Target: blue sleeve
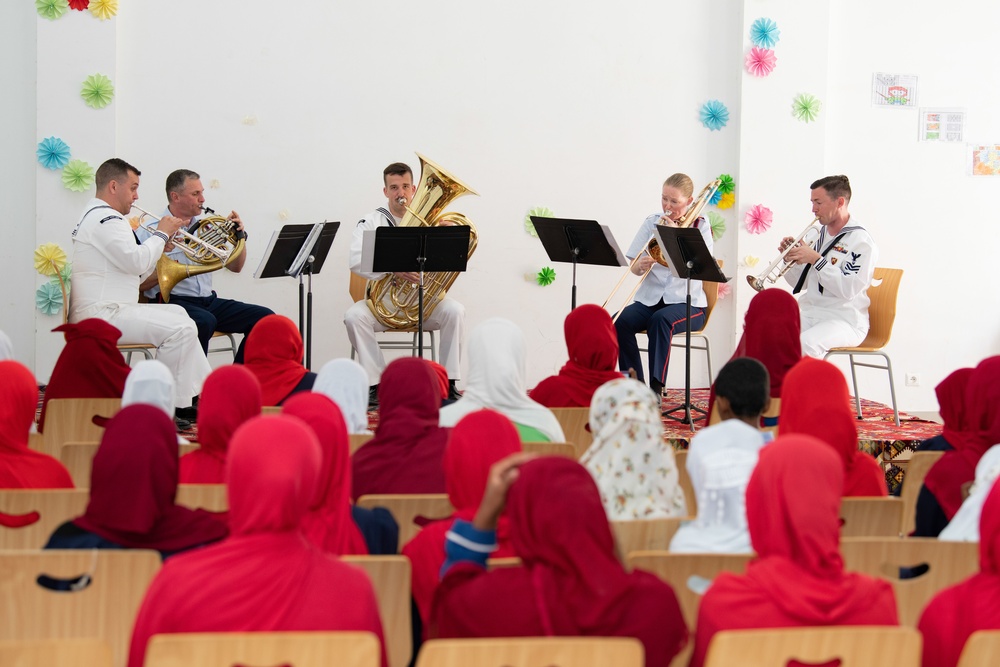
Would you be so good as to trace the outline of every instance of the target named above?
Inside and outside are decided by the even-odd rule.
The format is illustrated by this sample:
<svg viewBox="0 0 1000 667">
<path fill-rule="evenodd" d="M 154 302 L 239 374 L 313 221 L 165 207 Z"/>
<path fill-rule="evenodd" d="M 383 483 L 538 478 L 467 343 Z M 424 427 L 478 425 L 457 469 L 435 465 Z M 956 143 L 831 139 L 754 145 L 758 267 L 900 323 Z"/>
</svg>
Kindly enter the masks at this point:
<svg viewBox="0 0 1000 667">
<path fill-rule="evenodd" d="M 461 561 L 477 565 L 485 570 L 488 558 L 497 549 L 496 530 L 481 531 L 473 527 L 472 523 L 461 519 L 456 519 L 448 532 L 445 546 L 446 558 L 439 575 L 443 578 L 449 569 Z"/>
</svg>

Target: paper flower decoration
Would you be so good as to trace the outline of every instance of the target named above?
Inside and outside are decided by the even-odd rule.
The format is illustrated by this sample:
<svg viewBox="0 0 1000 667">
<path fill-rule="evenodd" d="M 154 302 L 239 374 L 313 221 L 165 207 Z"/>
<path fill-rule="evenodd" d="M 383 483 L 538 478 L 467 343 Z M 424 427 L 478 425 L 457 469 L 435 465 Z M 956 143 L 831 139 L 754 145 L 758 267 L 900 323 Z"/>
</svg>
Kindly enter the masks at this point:
<svg viewBox="0 0 1000 667">
<path fill-rule="evenodd" d="M 42 17 L 51 20 L 55 20 L 59 18 L 68 11 L 69 7 L 67 0 L 36 0 L 35 4 L 37 13 Z"/>
<path fill-rule="evenodd" d="M 818 116 L 821 106 L 820 100 L 810 94 L 804 93 L 794 98 L 792 104 L 792 113 L 797 119 L 808 123 L 814 121 Z"/>
<path fill-rule="evenodd" d="M 36 152 L 37 159 L 46 169 L 57 170 L 61 169 L 69 162 L 70 156 L 70 149 L 68 145 L 60 139 L 54 136 L 42 140 L 38 145 Z"/>
<path fill-rule="evenodd" d="M 721 199 L 724 193 L 722 192 L 721 188 L 717 188 L 711 195 L 708 200 L 708 205 L 717 205 Z"/>
<path fill-rule="evenodd" d="M 767 231 L 770 228 L 773 221 L 773 214 L 771 210 L 764 206 L 757 204 L 752 206 L 746 214 L 744 219 L 746 227 L 749 233 L 754 234 L 760 234 Z"/>
<path fill-rule="evenodd" d="M 768 49 L 773 49 L 780 37 L 780 32 L 777 27 L 777 23 L 769 18 L 758 18 L 752 24 L 750 28 L 750 40 L 756 46 Z"/>
<path fill-rule="evenodd" d="M 717 100 L 712 100 L 705 103 L 700 110 L 700 119 L 702 124 L 707 128 L 713 131 L 722 129 L 728 122 L 729 118 L 729 114 L 728 110 L 724 104 Z"/>
<path fill-rule="evenodd" d="M 755 46 L 750 49 L 745 58 L 745 67 L 750 74 L 760 77 L 765 77 L 773 71 L 776 63 L 776 57 L 773 50 Z"/>
<path fill-rule="evenodd" d="M 37 288 L 35 296 L 36 306 L 44 315 L 55 315 L 62 309 L 63 303 L 63 294 L 58 284 L 51 282 L 46 282 Z"/>
<path fill-rule="evenodd" d="M 34 252 L 34 265 L 37 272 L 46 276 L 55 276 L 65 267 L 67 258 L 66 254 L 58 244 L 52 243 L 48 243 L 38 246 Z"/>
<path fill-rule="evenodd" d="M 721 174 L 718 178 L 721 182 L 717 192 L 724 194 L 734 193 L 735 185 L 733 178 L 728 174 Z"/>
<path fill-rule="evenodd" d="M 89 10 L 93 15 L 101 20 L 107 20 L 115 16 L 118 10 L 118 0 L 90 0 L 89 5 Z"/>
<path fill-rule="evenodd" d="M 733 193 L 726 193 L 721 196 L 720 199 L 716 205 L 719 209 L 726 209 L 730 208 L 734 205 L 735 201 L 735 197 Z"/>
<path fill-rule="evenodd" d="M 72 10 L 82 11 L 87 9 L 90 3 L 90 0 L 69 0 L 69 5 Z"/>
<path fill-rule="evenodd" d="M 752 255 L 746 255 L 743 259 L 744 266 L 751 268 L 755 267 L 759 263 L 760 259 L 759 257 Z"/>
<path fill-rule="evenodd" d="M 555 217 L 554 211 L 546 207 L 534 207 L 529 210 L 525 216 L 524 221 L 524 227 L 526 232 L 530 235 L 534 237 L 538 236 L 537 232 L 531 219 L 531 216 L 546 217 Z"/>
<path fill-rule="evenodd" d="M 80 192 L 85 191 L 94 184 L 94 170 L 88 163 L 77 159 L 69 162 L 62 170 L 62 180 L 65 187 L 71 191 Z"/>
<path fill-rule="evenodd" d="M 547 286 L 554 282 L 556 275 L 555 271 L 549 267 L 545 267 L 538 272 L 536 278 L 537 283 L 541 286 Z"/>
<path fill-rule="evenodd" d="M 718 240 L 723 236 L 726 230 L 726 225 L 725 218 L 713 210 L 708 213 L 708 221 L 711 227 L 713 240 Z"/>
<path fill-rule="evenodd" d="M 718 283 L 718 294 L 717 298 L 720 300 L 724 300 L 731 292 L 731 288 L 729 283 Z"/>
<path fill-rule="evenodd" d="M 83 83 L 81 90 L 81 96 L 87 105 L 95 109 L 101 109 L 105 107 L 110 103 L 114 96 L 114 87 L 110 79 L 102 74 L 95 74 L 88 77 Z"/>
</svg>

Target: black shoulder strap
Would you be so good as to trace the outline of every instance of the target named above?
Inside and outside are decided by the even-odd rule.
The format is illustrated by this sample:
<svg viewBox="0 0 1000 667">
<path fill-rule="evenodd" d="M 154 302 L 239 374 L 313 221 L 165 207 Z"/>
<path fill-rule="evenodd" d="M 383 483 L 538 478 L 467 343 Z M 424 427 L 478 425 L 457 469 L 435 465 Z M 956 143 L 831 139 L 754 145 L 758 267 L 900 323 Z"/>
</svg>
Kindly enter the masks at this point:
<svg viewBox="0 0 1000 667">
<path fill-rule="evenodd" d="M 390 226 L 396 227 L 394 218 L 388 210 L 384 208 L 378 208 L 377 211 L 381 213 L 388 221 Z"/>
<path fill-rule="evenodd" d="M 804 284 L 812 264 L 808 264 L 803 271 L 792 293 L 796 294 L 800 292 Z M 835 247 L 836 243 L 848 232 L 841 232 L 838 236 L 837 235 L 821 254 L 821 257 L 824 257 Z M 820 294 L 824 292 L 821 284 L 819 287 Z"/>
</svg>

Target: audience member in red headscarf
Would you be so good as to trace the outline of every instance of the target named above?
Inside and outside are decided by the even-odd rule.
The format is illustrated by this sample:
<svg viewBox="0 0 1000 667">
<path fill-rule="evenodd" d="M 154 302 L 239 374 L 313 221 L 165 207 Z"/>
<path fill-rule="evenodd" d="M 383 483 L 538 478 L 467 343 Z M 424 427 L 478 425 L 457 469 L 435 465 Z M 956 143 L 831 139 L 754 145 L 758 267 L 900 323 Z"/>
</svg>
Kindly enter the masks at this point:
<svg viewBox="0 0 1000 667">
<path fill-rule="evenodd" d="M 121 332 L 105 320 L 90 317 L 78 323 L 63 324 L 52 331 L 63 331 L 66 343 L 57 360 L 45 391 L 38 429 L 39 433 L 43 431 L 48 401 L 54 398 L 121 398 L 130 369 L 117 347 Z"/>
<path fill-rule="evenodd" d="M 159 408 L 144 404 L 135 404 L 124 408 L 110 420 L 92 464 L 90 498 L 84 515 L 62 525 L 53 533 L 45 547 L 49 549 L 122 548 L 151 549 L 159 551 L 165 557 L 219 540 L 227 534 L 226 526 L 205 510 L 193 510 L 175 505 L 178 477 L 178 452 L 175 425 Z"/>
<path fill-rule="evenodd" d="M 846 571 L 839 549 L 840 527 L 840 500 L 844 477 L 836 453 L 817 439 L 807 435 L 783 435 L 760 450 L 759 460 L 746 489 L 746 510 L 751 541 L 757 557 L 749 563 L 745 574 L 720 573 L 700 602 L 691 667 L 702 667 L 711 638 L 719 631 L 740 629 L 856 625 L 898 625 L 897 607 L 890 582 Z"/>
<path fill-rule="evenodd" d="M 429 365 L 420 358 L 406 357 L 392 361 L 383 373 L 378 392 L 380 409 L 379 420 L 374 437 L 352 455 L 352 500 L 366 494 L 406 493 L 445 493 L 445 485 L 442 458 L 450 429 L 439 427 L 439 411 L 441 402 L 438 381 Z"/>
<path fill-rule="evenodd" d="M 604 383 L 623 377 L 618 370 L 618 344 L 616 330 L 608 312 L 596 304 L 585 304 L 571 311 L 566 317 L 564 323 L 564 333 L 569 359 L 557 375 L 546 378 L 529 392 L 530 398 L 546 407 L 590 407 L 592 395 Z"/>
<path fill-rule="evenodd" d="M 500 413 L 490 410 L 479 410 L 463 417 L 454 428 L 444 453 L 444 471 L 448 497 L 455 511 L 451 517 L 425 526 L 401 551 L 411 560 L 413 597 L 425 628 L 428 621 L 433 594 L 440 580 L 440 571 L 445 559 L 445 538 L 456 518 L 471 522 L 482 499 L 491 466 L 511 454 L 521 451 L 520 436 L 510 420 Z M 506 516 L 501 516 L 498 521 L 497 534 L 498 549 L 490 555 L 498 558 L 516 556 L 510 540 L 510 526 Z"/>
<path fill-rule="evenodd" d="M 843 462 L 844 476 L 843 496 L 886 496 L 888 492 L 884 473 L 873 457 L 859 450 L 856 422 L 846 381 L 838 368 L 827 361 L 805 357 L 786 374 L 783 386 L 779 435 L 800 434 L 811 435 L 832 446 Z"/>
<path fill-rule="evenodd" d="M 19 362 L 12 360 L 0 361 L 0 488 L 73 488 L 73 483 L 69 473 L 59 461 L 48 455 L 30 450 L 28 446 L 29 434 L 34 419 L 38 401 L 38 387 L 32 373 Z"/>
<path fill-rule="evenodd" d="M 244 366 L 254 373 L 261 385 L 262 402 L 263 406 L 277 406 L 294 393 L 311 390 L 317 374 L 308 371 L 303 365 L 304 351 L 303 343 L 299 330 L 291 320 L 281 315 L 273 314 L 262 318 L 251 331 L 246 342 Z"/>
<path fill-rule="evenodd" d="M 317 493 L 323 458 L 315 434 L 299 419 L 283 415 L 264 415 L 241 426 L 232 438 L 227 465 L 230 535 L 224 542 L 168 560 L 149 587 L 134 625 L 128 667 L 142 667 L 149 637 L 161 633 L 283 631 L 368 631 L 383 639 L 377 601 L 366 574 L 316 547 L 302 533 L 301 522 Z M 387 664 L 383 647 L 382 667 Z"/>
<path fill-rule="evenodd" d="M 197 424 L 199 448 L 181 457 L 179 479 L 180 483 L 222 484 L 225 480 L 225 465 L 229 441 L 238 427 L 261 412 L 261 389 L 256 377 L 242 365 L 222 366 L 213 371 L 205 381 L 200 398 Z"/>
<path fill-rule="evenodd" d="M 286 403 L 281 412 L 301 419 L 314 431 L 320 445 L 322 457 L 317 493 L 301 523 L 303 533 L 315 545 L 333 555 L 367 555 L 368 551 L 362 535 L 352 518 L 350 497 L 351 481 L 349 439 L 346 423 L 338 406 L 330 399 L 324 395 L 308 392 L 293 396 Z"/>
<path fill-rule="evenodd" d="M 436 594 L 431 613 L 430 637 L 586 636 L 638 638 L 644 645 L 647 665 L 667 665 L 684 645 L 687 631 L 676 596 L 670 586 L 648 573 L 638 570 L 627 572 L 616 556 L 614 539 L 594 479 L 579 463 L 563 457 L 531 458 L 531 454 L 515 454 L 492 466 L 484 498 L 472 523 L 457 519 L 448 535 L 446 572 Z M 497 520 L 503 510 L 505 501 L 513 546 L 523 565 L 485 572 L 485 559 L 495 544 Z"/>
<path fill-rule="evenodd" d="M 1000 356 L 992 356 L 981 361 L 968 377 L 964 393 L 964 405 L 954 410 L 951 399 L 944 401 L 941 411 L 943 419 L 951 412 L 952 428 L 945 420 L 948 443 L 955 449 L 946 452 L 928 472 L 920 496 L 917 509 L 918 536 L 936 536 L 953 517 L 963 503 L 962 486 L 975 480 L 975 468 L 980 459 L 989 448 L 1000 442 Z M 934 504 L 935 500 L 944 516 L 937 514 Z M 954 393 L 958 394 L 959 388 L 954 386 Z M 955 382 L 961 384 L 961 375 Z"/>
</svg>

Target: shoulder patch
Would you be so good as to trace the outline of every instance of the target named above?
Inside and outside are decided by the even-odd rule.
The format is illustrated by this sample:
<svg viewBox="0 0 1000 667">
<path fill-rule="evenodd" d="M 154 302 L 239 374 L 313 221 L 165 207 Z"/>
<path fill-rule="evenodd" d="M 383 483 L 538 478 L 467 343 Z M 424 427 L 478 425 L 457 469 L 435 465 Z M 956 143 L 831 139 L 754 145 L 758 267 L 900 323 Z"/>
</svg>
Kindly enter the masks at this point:
<svg viewBox="0 0 1000 667">
<path fill-rule="evenodd" d="M 118 219 L 122 219 L 121 216 L 115 215 L 109 215 L 99 221 L 99 224 L 102 224 L 109 220 Z"/>
</svg>

